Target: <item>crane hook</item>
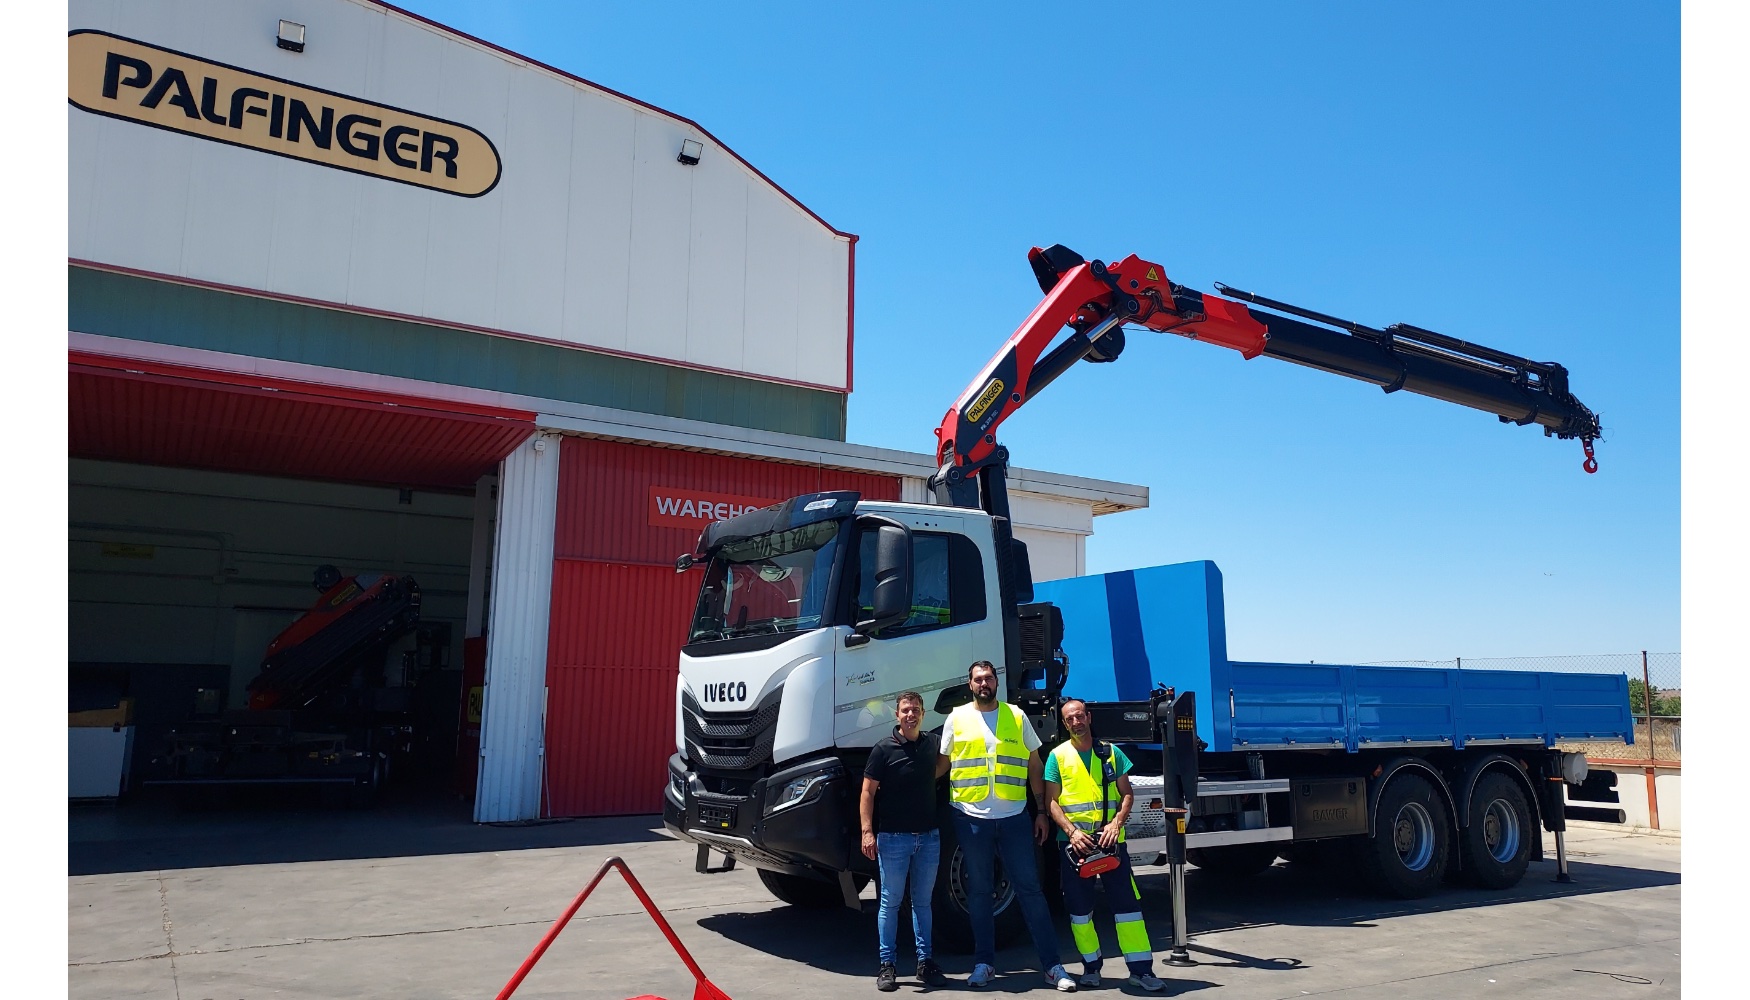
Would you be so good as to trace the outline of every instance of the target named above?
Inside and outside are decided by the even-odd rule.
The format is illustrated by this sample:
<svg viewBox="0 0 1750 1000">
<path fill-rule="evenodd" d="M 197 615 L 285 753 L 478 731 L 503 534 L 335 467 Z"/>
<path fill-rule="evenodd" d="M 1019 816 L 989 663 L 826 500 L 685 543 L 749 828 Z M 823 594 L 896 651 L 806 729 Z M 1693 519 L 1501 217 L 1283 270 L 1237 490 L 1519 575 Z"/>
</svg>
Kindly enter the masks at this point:
<svg viewBox="0 0 1750 1000">
<path fill-rule="evenodd" d="M 1587 474 L 1595 474 L 1598 470 L 1598 463 L 1594 455 L 1593 441 L 1589 438 L 1583 438 L 1583 447 L 1586 457 L 1583 463 L 1583 468 Z"/>
</svg>

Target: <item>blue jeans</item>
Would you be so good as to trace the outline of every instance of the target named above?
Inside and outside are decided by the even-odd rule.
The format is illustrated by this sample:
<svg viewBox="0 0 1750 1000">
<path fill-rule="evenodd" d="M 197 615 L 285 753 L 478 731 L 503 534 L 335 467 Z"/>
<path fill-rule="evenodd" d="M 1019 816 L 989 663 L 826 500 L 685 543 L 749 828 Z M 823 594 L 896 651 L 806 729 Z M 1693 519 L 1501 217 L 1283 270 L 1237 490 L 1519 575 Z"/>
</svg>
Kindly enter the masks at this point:
<svg viewBox="0 0 1750 1000">
<path fill-rule="evenodd" d="M 1016 895 L 1013 905 L 1019 905 L 1043 972 L 1060 964 L 1056 932 L 1038 879 L 1032 818 L 1025 813 L 999 820 L 975 819 L 955 810 L 953 818 L 966 863 L 967 902 L 974 941 L 974 964 L 995 965 L 993 890 L 995 858 L 1000 854 L 1007 878 Z"/>
<path fill-rule="evenodd" d="M 880 876 L 878 921 L 879 959 L 882 964 L 894 964 L 899 910 L 909 879 L 913 928 L 917 957 L 920 962 L 932 957 L 932 919 L 931 900 L 940 857 L 940 837 L 938 829 L 920 833 L 877 833 L 876 840 Z"/>
</svg>

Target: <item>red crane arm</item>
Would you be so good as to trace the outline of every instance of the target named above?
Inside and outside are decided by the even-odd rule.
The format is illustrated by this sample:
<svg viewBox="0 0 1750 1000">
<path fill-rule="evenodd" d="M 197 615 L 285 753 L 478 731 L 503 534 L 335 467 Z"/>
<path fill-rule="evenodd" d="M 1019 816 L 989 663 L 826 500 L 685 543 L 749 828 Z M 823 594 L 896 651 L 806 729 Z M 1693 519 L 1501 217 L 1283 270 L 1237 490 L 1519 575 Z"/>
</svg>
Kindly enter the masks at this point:
<svg viewBox="0 0 1750 1000">
<path fill-rule="evenodd" d="M 1159 332 L 1173 332 L 1238 350 L 1248 360 L 1264 351 L 1267 331 L 1242 304 L 1202 295 L 1200 312 L 1175 301 L 1175 287 L 1161 266 L 1132 255 L 1109 267 L 1098 261 L 1069 261 L 1055 246 L 1049 251 L 1034 247 L 1028 255 L 1044 286 L 1053 264 L 1068 264 L 1047 287 L 1047 294 L 949 409 L 938 430 L 938 464 L 963 466 L 987 459 L 995 449 L 995 429 L 1076 360 L 1111 361 L 1122 351 L 1122 324 L 1131 323 Z M 1075 333 L 1041 363 L 1041 355 L 1066 326 Z"/>
<path fill-rule="evenodd" d="M 966 492 L 972 473 L 1001 460 L 995 435 L 998 426 L 1077 361 L 1110 362 L 1123 350 L 1125 324 L 1236 349 L 1246 359 L 1266 355 L 1377 385 L 1389 393 L 1401 389 L 1496 414 L 1503 423 L 1542 425 L 1546 435 L 1582 439 L 1587 448 L 1586 471 L 1596 471 L 1590 442 L 1602 436 L 1599 417 L 1568 392 L 1568 371 L 1558 363 L 1538 362 L 1403 323 L 1377 329 L 1218 285 L 1227 294 L 1277 311 L 1263 311 L 1234 300 L 1198 292 L 1170 281 L 1161 265 L 1131 255 L 1114 264 L 1086 260 L 1062 245 L 1029 251 L 1029 261 L 1046 295 L 947 411 L 936 432 L 939 469 L 931 484 L 949 502 L 977 506 L 976 492 Z M 1072 335 L 1050 347 L 1066 327 Z"/>
</svg>

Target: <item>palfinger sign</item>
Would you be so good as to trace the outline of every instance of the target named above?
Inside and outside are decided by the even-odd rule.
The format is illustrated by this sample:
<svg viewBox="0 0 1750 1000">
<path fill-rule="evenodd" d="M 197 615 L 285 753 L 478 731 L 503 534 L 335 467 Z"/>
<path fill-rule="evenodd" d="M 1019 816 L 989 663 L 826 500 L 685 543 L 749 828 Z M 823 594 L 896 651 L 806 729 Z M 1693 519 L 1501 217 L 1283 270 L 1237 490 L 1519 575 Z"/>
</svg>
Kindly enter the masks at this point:
<svg viewBox="0 0 1750 1000">
<path fill-rule="evenodd" d="M 77 29 L 68 35 L 69 103 L 86 111 L 201 138 L 467 197 L 483 196 L 497 184 L 502 169 L 496 148 L 486 136 L 469 126 L 319 89 L 98 31 Z"/>
</svg>

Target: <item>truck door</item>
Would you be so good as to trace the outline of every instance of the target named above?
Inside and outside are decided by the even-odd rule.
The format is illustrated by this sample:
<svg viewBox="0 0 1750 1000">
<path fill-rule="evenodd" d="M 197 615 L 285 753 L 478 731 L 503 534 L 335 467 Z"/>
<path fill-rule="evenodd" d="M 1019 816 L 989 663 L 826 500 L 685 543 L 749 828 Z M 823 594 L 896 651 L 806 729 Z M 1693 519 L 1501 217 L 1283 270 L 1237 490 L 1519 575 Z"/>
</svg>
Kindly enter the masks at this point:
<svg viewBox="0 0 1750 1000">
<path fill-rule="evenodd" d="M 845 747 L 873 745 L 893 727 L 898 694 L 910 689 L 922 693 L 926 710 L 924 729 L 937 728 L 944 718 L 930 711 L 940 689 L 964 682 L 969 663 L 983 658 L 1001 664 L 1003 648 L 995 587 L 987 585 L 984 553 L 961 531 L 961 517 L 903 517 L 913 532 L 913 587 L 911 616 L 873 636 L 869 642 L 840 648 L 835 658 L 834 744 Z M 871 608 L 873 587 L 873 534 L 865 532 L 858 546 L 858 608 Z"/>
</svg>

